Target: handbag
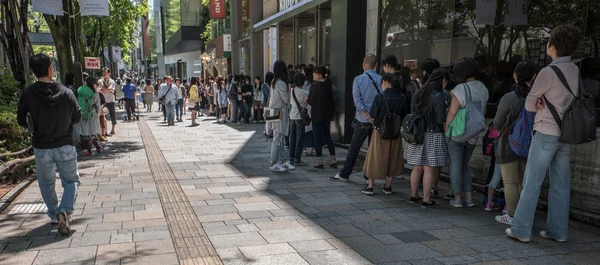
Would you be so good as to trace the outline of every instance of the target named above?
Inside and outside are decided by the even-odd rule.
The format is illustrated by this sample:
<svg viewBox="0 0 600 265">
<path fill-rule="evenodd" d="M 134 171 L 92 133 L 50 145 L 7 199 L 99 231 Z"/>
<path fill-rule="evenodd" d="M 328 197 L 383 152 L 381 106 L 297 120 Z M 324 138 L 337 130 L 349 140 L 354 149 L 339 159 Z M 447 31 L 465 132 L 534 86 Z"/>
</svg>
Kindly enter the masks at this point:
<svg viewBox="0 0 600 265">
<path fill-rule="evenodd" d="M 167 91 L 163 96 L 159 98 L 159 103 L 164 105 L 165 103 L 166 96 L 170 91 L 172 87 L 172 84 Z"/>
<path fill-rule="evenodd" d="M 265 121 L 270 122 L 276 122 L 281 121 L 281 120 L 283 116 L 283 109 L 279 108 L 264 107 L 264 117 Z M 280 95 L 281 98 L 281 95 L 273 85 L 272 84 L 271 89 L 276 92 Z M 271 101 L 270 100 L 270 97 L 273 93 L 269 93 L 269 97 L 267 102 Z"/>
<path fill-rule="evenodd" d="M 311 119 L 306 108 L 303 108 L 300 104 L 295 94 L 295 92 L 293 88 L 292 90 L 292 95 L 300 114 L 302 124 L 306 126 L 310 124 L 311 123 Z"/>
<path fill-rule="evenodd" d="M 485 118 L 481 110 L 479 110 L 478 105 L 481 103 L 477 101 L 472 101 L 470 87 L 465 83 L 467 95 L 467 100 L 465 108 L 459 109 L 459 112 L 464 110 L 464 126 L 459 128 L 464 128 L 464 133 L 459 136 L 452 136 L 452 140 L 455 142 L 466 142 L 478 136 L 482 132 L 484 131 L 486 127 Z"/>
</svg>

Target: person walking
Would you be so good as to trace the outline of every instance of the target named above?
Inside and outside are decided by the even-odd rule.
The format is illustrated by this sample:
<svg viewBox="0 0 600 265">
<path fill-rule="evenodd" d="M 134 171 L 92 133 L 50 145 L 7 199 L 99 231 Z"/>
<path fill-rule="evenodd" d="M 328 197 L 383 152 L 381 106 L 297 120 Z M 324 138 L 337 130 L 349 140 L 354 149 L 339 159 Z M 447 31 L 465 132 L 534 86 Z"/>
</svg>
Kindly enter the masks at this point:
<svg viewBox="0 0 600 265">
<path fill-rule="evenodd" d="M 109 68 L 105 67 L 102 70 L 103 77 L 98 81 L 100 89 L 100 91 L 104 97 L 105 101 L 105 106 L 108 110 L 111 120 L 112 126 L 110 134 L 104 136 L 110 136 L 116 134 L 116 127 L 117 123 L 116 121 L 115 98 L 116 84 L 114 80 L 110 76 L 111 73 Z"/>
<path fill-rule="evenodd" d="M 191 112 L 191 117 L 192 121 L 191 126 L 195 126 L 199 125 L 196 123 L 197 113 L 199 110 L 199 105 L 200 99 L 198 89 L 198 84 L 197 80 L 199 80 L 195 77 L 191 78 L 188 103 L 188 108 Z"/>
<path fill-rule="evenodd" d="M 290 103 L 289 82 L 289 77 L 285 63 L 281 60 L 279 60 L 274 63 L 273 70 L 274 78 L 269 100 L 269 108 L 274 109 L 280 109 L 282 113 L 280 121 L 271 121 L 274 133 L 270 157 L 270 170 L 277 172 L 283 172 L 289 170 L 293 170 L 296 168 L 288 161 L 286 161 L 286 157 L 284 145 L 284 137 L 289 134 L 289 112 L 287 107 Z"/>
<path fill-rule="evenodd" d="M 124 95 L 125 107 L 127 115 L 127 121 L 131 121 L 133 116 L 135 113 L 135 101 L 136 87 L 133 83 L 132 85 L 132 80 L 129 76 L 126 79 L 126 83 L 127 84 L 123 85 L 122 90 Z"/>
<path fill-rule="evenodd" d="M 574 95 L 580 95 L 580 80 L 579 70 L 570 57 L 577 49 L 582 37 L 580 29 L 572 25 L 566 24 L 556 27 L 551 31 L 547 46 L 546 52 L 553 60 L 550 66 L 542 69 L 539 73 L 525 101 L 525 107 L 527 111 L 536 112 L 534 126 L 534 131 L 524 176 L 523 189 L 512 222 L 512 227 L 505 230 L 507 235 L 522 242 L 529 242 L 531 237 L 533 223 L 542 184 L 548 171 L 549 175 L 548 209 L 546 229 L 539 232 L 541 237 L 561 242 L 566 242 L 568 238 L 568 232 L 570 197 L 571 163 L 572 144 L 560 142 L 562 132 L 557 120 L 553 116 L 550 108 L 554 108 L 560 118 L 571 104 L 574 99 Z M 558 71 L 562 73 L 566 82 L 573 94 L 572 95 L 551 67 L 556 67 Z"/>
<path fill-rule="evenodd" d="M 398 139 L 383 139 L 379 130 L 373 130 L 370 144 L 367 154 L 363 171 L 364 175 L 369 176 L 368 184 L 361 192 L 366 195 L 374 195 L 374 183 L 375 179 L 387 179 L 382 189 L 383 193 L 387 195 L 392 195 L 392 183 L 395 177 L 403 174 L 405 164 L 398 161 L 404 161 L 403 155 L 402 138 L 398 135 Z M 375 97 L 373 104 L 369 113 L 370 115 L 369 121 L 373 124 L 374 128 L 379 128 L 383 125 L 385 117 L 390 114 L 396 114 L 401 121 L 408 113 L 409 100 L 402 87 L 402 79 L 398 78 L 392 73 L 385 73 L 382 77 L 382 81 L 381 85 L 383 92 Z"/>
<path fill-rule="evenodd" d="M 151 112 L 154 100 L 153 97 L 154 97 L 153 92 L 153 87 L 149 79 L 147 81 L 146 79 L 145 91 L 144 89 L 145 94 L 144 101 L 146 102 L 147 112 Z"/>
<path fill-rule="evenodd" d="M 303 151 L 305 134 L 305 125 L 302 119 L 301 112 L 307 108 L 306 100 L 309 94 L 308 92 L 302 89 L 302 87 L 307 79 L 301 72 L 295 74 L 294 79 L 294 88 L 292 89 L 290 101 L 291 102 L 290 121 L 290 134 L 289 162 L 295 166 L 304 166 L 308 165 L 300 159 Z"/>
<path fill-rule="evenodd" d="M 187 115 L 187 110 L 188 110 L 187 106 L 187 102 L 189 98 L 189 95 L 190 85 L 188 85 L 188 81 L 185 77 L 182 82 L 182 86 L 181 90 L 183 98 L 183 102 L 182 106 L 183 110 L 183 115 Z"/>
<path fill-rule="evenodd" d="M 447 164 L 448 158 L 448 150 L 446 146 L 446 141 L 443 131 L 443 127 L 446 116 L 446 103 L 443 94 L 443 92 L 450 78 L 450 74 L 446 69 L 438 68 L 431 73 L 421 89 L 418 89 L 411 101 L 411 113 L 419 114 L 423 117 L 422 121 L 425 132 L 422 144 L 407 144 L 404 155 L 408 164 L 412 166 L 411 179 L 411 194 L 410 203 L 415 203 L 421 200 L 418 193 L 422 175 L 423 181 L 423 197 L 421 207 L 426 208 L 433 206 L 437 203 L 431 199 L 434 191 L 432 187 L 435 183 L 435 176 L 437 168 L 441 167 Z"/>
<path fill-rule="evenodd" d="M 78 125 L 79 134 L 75 134 L 75 137 L 80 137 L 88 142 L 82 142 L 82 147 L 85 143 L 87 150 L 86 155 L 90 156 L 93 155 L 92 150 L 93 145 L 96 149 L 97 154 L 103 150 L 98 143 L 97 135 L 101 134 L 101 131 L 98 113 L 100 111 L 101 105 L 100 98 L 96 90 L 98 86 L 97 79 L 89 76 L 86 80 L 86 85 L 80 87 L 77 94 L 78 101 L 81 111 L 82 116 L 81 121 Z"/>
<path fill-rule="evenodd" d="M 494 124 L 497 124 L 497 129 L 502 130 L 495 147 L 495 163 L 499 166 L 504 184 L 504 196 L 506 203 L 507 213 L 501 216 L 496 216 L 495 220 L 500 223 L 511 225 L 512 221 L 521 193 L 526 162 L 526 158 L 522 158 L 513 152 L 509 145 L 509 141 L 508 137 L 512 132 L 518 120 L 538 70 L 536 64 L 531 61 L 522 61 L 516 67 L 513 76 L 515 80 L 516 84 L 514 91 L 506 94 L 500 99 L 494 120 Z"/>
<path fill-rule="evenodd" d="M 456 116 L 460 108 L 466 108 L 467 102 L 477 102 L 476 107 L 481 113 L 485 113 L 485 109 L 489 96 L 488 90 L 482 82 L 476 80 L 479 72 L 479 67 L 477 62 L 472 58 L 463 58 L 454 63 L 453 72 L 456 80 L 459 84 L 450 92 L 451 96 L 451 102 L 446 119 L 444 131 L 448 131 L 448 126 Z M 475 206 L 472 197 L 472 177 L 469 170 L 469 162 L 479 137 L 478 135 L 465 142 L 458 142 L 449 137 L 447 142 L 450 161 L 450 177 L 452 189 L 454 193 L 454 199 L 448 203 L 453 207 L 458 208 Z"/>
<path fill-rule="evenodd" d="M 347 156 L 343 167 L 339 173 L 329 179 L 333 181 L 348 181 L 356 163 L 360 151 L 366 139 L 369 138 L 369 143 L 372 130 L 372 125 L 369 121 L 370 116 L 369 112 L 376 96 L 382 92 L 380 87 L 381 83 L 381 77 L 374 71 L 377 61 L 377 57 L 373 54 L 369 53 L 364 58 L 362 63 L 363 73 L 355 78 L 352 87 L 352 94 L 356 110 L 353 125 L 353 132 L 351 141 Z M 320 128 L 316 128 L 317 123 L 313 122 L 313 135 L 316 142 L 323 137 L 319 133 Z M 315 148 L 317 155 L 321 152 L 319 144 L 315 144 Z M 314 110 L 311 111 L 312 115 L 321 115 L 314 111 L 315 106 L 309 103 Z M 314 84 L 320 82 L 314 82 L 310 92 L 313 95 Z M 317 72 L 318 67 L 313 70 Z M 330 133 L 328 128 L 326 134 Z M 367 180 L 367 175 L 363 177 Z M 316 77 L 314 81 L 318 81 Z M 328 147 L 331 144 L 327 143 Z"/>
<path fill-rule="evenodd" d="M 47 209 L 47 214 L 50 218 L 52 224 L 58 224 L 58 233 L 65 235 L 69 235 L 71 231 L 70 226 L 71 216 L 74 211 L 74 204 L 78 192 L 79 176 L 77 168 L 77 152 L 74 145 L 73 132 L 73 124 L 81 122 L 81 110 L 73 91 L 60 84 L 53 82 L 54 70 L 51 59 L 46 54 L 36 54 L 29 59 L 29 67 L 38 80 L 23 91 L 20 97 L 17 110 L 17 120 L 19 125 L 28 129 L 32 135 L 32 143 L 36 165 L 36 175 L 41 194 Z M 56 169 L 59 174 L 63 189 L 62 198 L 59 205 L 55 189 Z"/>
<path fill-rule="evenodd" d="M 159 98 L 163 99 L 163 107 L 165 111 L 168 126 L 174 126 L 175 116 L 175 106 L 179 95 L 178 88 L 172 84 L 172 78 L 169 76 L 165 76 L 164 81 L 165 79 L 165 84 L 159 92 Z"/>
<path fill-rule="evenodd" d="M 162 80 L 159 78 L 158 77 L 154 86 L 154 95 L 156 96 L 157 100 L 159 99 L 158 96 L 160 90 L 162 86 Z M 162 106 L 162 105 L 159 101 L 158 107 L 158 111 L 161 111 Z M 163 116 L 165 116 L 164 112 L 163 112 Z"/>
<path fill-rule="evenodd" d="M 335 147 L 331 138 L 330 131 L 330 124 L 335 115 L 335 101 L 333 95 L 333 90 L 329 76 L 329 72 L 326 66 L 322 65 L 315 67 L 313 75 L 314 82 L 311 87 L 307 102 L 311 107 L 313 129 L 314 131 L 317 162 L 314 167 L 318 169 L 323 169 L 324 167 L 322 156 L 322 148 L 325 144 L 329 150 L 330 158 L 328 163 L 330 167 L 335 168 L 337 167 L 337 163 L 335 155 Z"/>
<path fill-rule="evenodd" d="M 185 91 L 185 87 L 183 87 L 179 78 L 175 78 L 175 86 L 177 93 L 177 99 L 175 107 L 175 114 L 176 119 L 178 122 L 182 122 L 183 108 L 185 94 L 184 89 Z"/>
</svg>

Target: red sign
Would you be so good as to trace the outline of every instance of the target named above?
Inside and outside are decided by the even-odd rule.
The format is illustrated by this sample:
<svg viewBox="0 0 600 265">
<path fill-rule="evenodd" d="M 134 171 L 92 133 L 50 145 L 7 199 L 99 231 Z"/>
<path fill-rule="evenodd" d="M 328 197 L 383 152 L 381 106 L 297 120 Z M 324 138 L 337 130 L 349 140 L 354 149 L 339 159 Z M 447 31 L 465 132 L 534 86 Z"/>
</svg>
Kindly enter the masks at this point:
<svg viewBox="0 0 600 265">
<path fill-rule="evenodd" d="M 417 59 L 414 59 L 410 60 L 404 60 L 404 65 L 405 67 L 409 67 L 412 71 L 412 69 L 417 69 L 418 65 L 417 63 L 418 63 Z"/>
<path fill-rule="evenodd" d="M 226 0 L 210 0 L 210 18 L 215 19 L 225 19 L 226 17 Z"/>
<path fill-rule="evenodd" d="M 85 68 L 88 69 L 101 69 L 101 65 L 100 58 L 98 57 L 85 57 Z"/>
</svg>

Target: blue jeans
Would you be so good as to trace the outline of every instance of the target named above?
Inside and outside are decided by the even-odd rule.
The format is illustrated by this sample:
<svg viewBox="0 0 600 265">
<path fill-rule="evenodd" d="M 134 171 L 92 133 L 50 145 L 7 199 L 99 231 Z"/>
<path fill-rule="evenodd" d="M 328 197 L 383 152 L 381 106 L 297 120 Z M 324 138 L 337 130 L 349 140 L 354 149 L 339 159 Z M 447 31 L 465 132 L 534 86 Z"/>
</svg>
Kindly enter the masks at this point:
<svg viewBox="0 0 600 265">
<path fill-rule="evenodd" d="M 176 115 L 177 118 L 180 119 L 182 118 L 183 112 L 183 99 L 178 99 L 175 107 Z"/>
<path fill-rule="evenodd" d="M 285 136 L 282 134 L 276 131 L 274 131 L 274 135 L 272 144 L 271 148 L 271 152 L 270 159 L 272 163 L 282 162 L 285 158 L 285 150 L 283 140 Z"/>
<path fill-rule="evenodd" d="M 240 120 L 238 120 L 238 103 L 240 103 L 236 100 L 230 100 L 232 110 L 231 111 L 231 116 L 232 114 L 231 121 L 233 123 L 235 123 Z"/>
<path fill-rule="evenodd" d="M 469 170 L 469 162 L 475 147 L 467 142 L 456 142 L 451 139 L 448 139 L 447 146 L 449 154 L 450 164 L 450 177 L 452 189 L 455 195 L 460 195 L 472 191 L 472 177 Z"/>
<path fill-rule="evenodd" d="M 165 107 L 167 121 L 170 122 L 174 122 L 175 118 L 175 105 L 171 102 L 173 101 L 170 101 L 166 103 L 164 107 Z"/>
<path fill-rule="evenodd" d="M 289 156 L 289 162 L 300 162 L 304 144 L 305 132 L 305 125 L 299 120 L 290 120 L 290 133 L 289 137 L 290 141 Z"/>
<path fill-rule="evenodd" d="M 544 134 L 536 132 L 532 139 L 524 176 L 523 187 L 512 223 L 512 232 L 515 236 L 528 238 L 531 236 L 534 217 L 542 184 L 549 168 L 550 188 L 548 194 L 548 209 L 546 231 L 553 237 L 557 239 L 568 239 L 568 233 L 569 210 L 570 200 L 570 179 L 571 175 L 570 166 L 572 145 L 559 142 L 559 137 Z"/>
<path fill-rule="evenodd" d="M 66 145 L 61 147 L 52 149 L 34 149 L 35 160 L 36 164 L 36 172 L 38 183 L 42 197 L 48 209 L 47 214 L 50 218 L 55 219 L 58 212 L 72 214 L 74 210 L 74 204 L 78 193 L 79 177 L 77 166 L 77 153 L 75 147 L 70 145 Z M 55 170 L 58 169 L 59 174 L 64 191 L 59 206 L 55 188 Z"/>
</svg>

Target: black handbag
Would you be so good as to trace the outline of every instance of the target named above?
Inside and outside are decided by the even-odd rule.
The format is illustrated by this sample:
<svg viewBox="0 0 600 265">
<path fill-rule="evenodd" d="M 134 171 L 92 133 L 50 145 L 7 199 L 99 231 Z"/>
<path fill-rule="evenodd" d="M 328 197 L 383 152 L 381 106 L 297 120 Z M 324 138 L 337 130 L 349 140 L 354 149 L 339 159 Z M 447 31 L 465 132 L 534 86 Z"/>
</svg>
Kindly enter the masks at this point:
<svg viewBox="0 0 600 265">
<path fill-rule="evenodd" d="M 299 110 L 302 124 L 306 126 L 310 125 L 311 121 L 311 119 L 306 108 L 303 108 L 300 104 L 295 94 L 295 92 L 293 88 L 292 91 L 292 95 L 297 107 Z"/>
<path fill-rule="evenodd" d="M 159 103 L 164 105 L 165 103 L 166 96 L 170 91 L 172 87 L 172 85 L 171 85 L 165 94 L 164 96 L 163 94 L 163 96 L 159 98 Z"/>
</svg>

